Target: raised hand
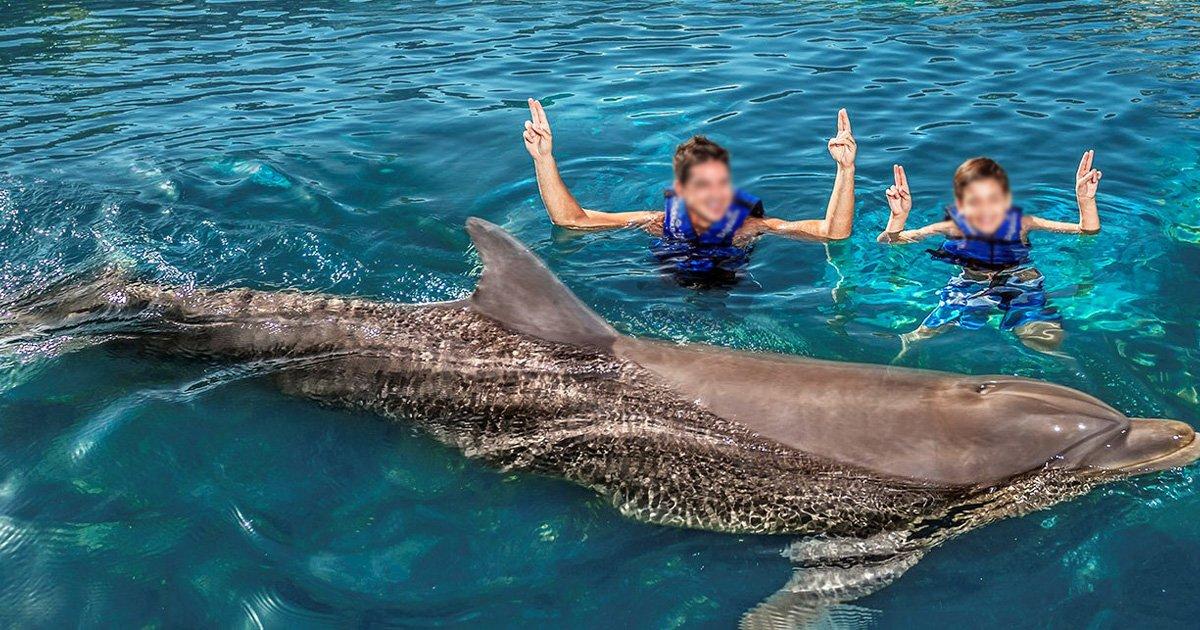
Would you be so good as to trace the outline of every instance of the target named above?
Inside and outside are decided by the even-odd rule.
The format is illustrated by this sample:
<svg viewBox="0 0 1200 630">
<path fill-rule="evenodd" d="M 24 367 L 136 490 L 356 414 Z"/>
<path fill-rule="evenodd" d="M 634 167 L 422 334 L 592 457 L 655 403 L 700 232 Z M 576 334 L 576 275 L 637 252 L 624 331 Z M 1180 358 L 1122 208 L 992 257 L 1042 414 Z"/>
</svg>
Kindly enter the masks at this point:
<svg viewBox="0 0 1200 630">
<path fill-rule="evenodd" d="M 1077 198 L 1082 199 L 1094 199 L 1096 196 L 1099 182 L 1102 176 L 1101 172 L 1093 168 L 1094 150 L 1089 150 L 1084 152 L 1077 170 L 1075 187 Z"/>
<path fill-rule="evenodd" d="M 912 207 L 911 195 L 906 175 L 903 167 L 897 164 L 893 166 L 895 184 L 887 189 L 886 194 L 889 208 L 892 216 L 901 219 L 906 218 Z"/>
<path fill-rule="evenodd" d="M 838 113 L 838 126 L 837 135 L 828 141 L 828 150 L 840 167 L 850 167 L 854 166 L 857 148 L 855 140 L 852 135 L 850 122 L 846 109 L 842 108 Z"/>
<path fill-rule="evenodd" d="M 552 157 L 552 134 L 544 109 L 538 100 L 530 98 L 528 101 L 530 117 L 524 124 L 523 136 L 525 147 L 532 157 L 536 160 Z"/>
</svg>

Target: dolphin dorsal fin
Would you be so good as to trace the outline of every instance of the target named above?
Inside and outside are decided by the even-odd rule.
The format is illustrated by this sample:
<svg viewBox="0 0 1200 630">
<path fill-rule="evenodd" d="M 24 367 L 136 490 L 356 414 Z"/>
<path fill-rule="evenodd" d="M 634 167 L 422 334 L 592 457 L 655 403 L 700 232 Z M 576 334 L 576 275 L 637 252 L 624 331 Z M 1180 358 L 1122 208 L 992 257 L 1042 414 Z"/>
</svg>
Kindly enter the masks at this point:
<svg viewBox="0 0 1200 630">
<path fill-rule="evenodd" d="M 547 341 L 608 350 L 619 333 L 574 295 L 533 253 L 499 226 L 478 218 L 470 218 L 465 226 L 482 259 L 484 272 L 469 302 L 475 310 L 511 330 Z"/>
</svg>

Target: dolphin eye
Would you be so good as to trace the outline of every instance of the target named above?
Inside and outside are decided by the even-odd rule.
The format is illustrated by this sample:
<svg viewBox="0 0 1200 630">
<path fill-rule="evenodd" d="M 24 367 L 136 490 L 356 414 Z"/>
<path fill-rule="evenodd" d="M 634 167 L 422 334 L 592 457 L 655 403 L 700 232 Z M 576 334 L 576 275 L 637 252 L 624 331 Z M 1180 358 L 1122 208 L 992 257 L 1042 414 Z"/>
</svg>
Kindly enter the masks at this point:
<svg viewBox="0 0 1200 630">
<path fill-rule="evenodd" d="M 977 385 L 976 388 L 977 393 L 983 394 L 988 392 L 996 386 L 996 381 L 987 381 L 989 382 L 984 382 Z"/>
</svg>

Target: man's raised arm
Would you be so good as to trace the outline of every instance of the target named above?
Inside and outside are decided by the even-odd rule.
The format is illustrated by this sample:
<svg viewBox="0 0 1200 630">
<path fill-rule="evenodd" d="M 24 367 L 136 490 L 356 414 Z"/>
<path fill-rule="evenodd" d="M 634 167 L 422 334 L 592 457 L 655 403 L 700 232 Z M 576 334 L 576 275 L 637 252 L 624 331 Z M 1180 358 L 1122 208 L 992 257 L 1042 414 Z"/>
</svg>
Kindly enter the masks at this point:
<svg viewBox="0 0 1200 630">
<path fill-rule="evenodd" d="M 838 111 L 837 135 L 828 141 L 828 149 L 837 165 L 835 180 L 824 218 L 793 221 L 769 218 L 762 220 L 764 231 L 782 235 L 803 236 L 834 240 L 848 238 L 852 231 L 855 201 L 854 178 L 855 174 L 856 142 L 852 134 L 849 118 L 845 108 Z"/>
<path fill-rule="evenodd" d="M 570 228 L 607 228 L 620 227 L 652 221 L 658 214 L 653 212 L 627 212 L 615 213 L 586 210 L 579 204 L 562 180 L 552 153 L 552 134 L 546 114 L 540 102 L 529 98 L 530 119 L 525 122 L 523 135 L 525 147 L 533 159 L 540 194 L 548 214 L 555 225 Z"/>
</svg>

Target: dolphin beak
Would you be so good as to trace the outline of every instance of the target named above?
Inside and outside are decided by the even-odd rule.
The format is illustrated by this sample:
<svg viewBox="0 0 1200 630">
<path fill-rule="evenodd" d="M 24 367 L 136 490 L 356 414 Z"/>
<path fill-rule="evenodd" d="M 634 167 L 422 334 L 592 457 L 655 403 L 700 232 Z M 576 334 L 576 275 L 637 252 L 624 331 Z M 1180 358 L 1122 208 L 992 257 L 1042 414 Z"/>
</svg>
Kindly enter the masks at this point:
<svg viewBox="0 0 1200 630">
<path fill-rule="evenodd" d="M 1200 443 L 1193 428 L 1187 424 L 1179 421 L 1160 419 L 1131 419 L 1128 432 L 1122 439 L 1102 446 L 1089 454 L 1081 467 L 1090 468 L 1099 473 L 1116 473 L 1137 475 L 1184 466 L 1200 459 Z"/>
</svg>

